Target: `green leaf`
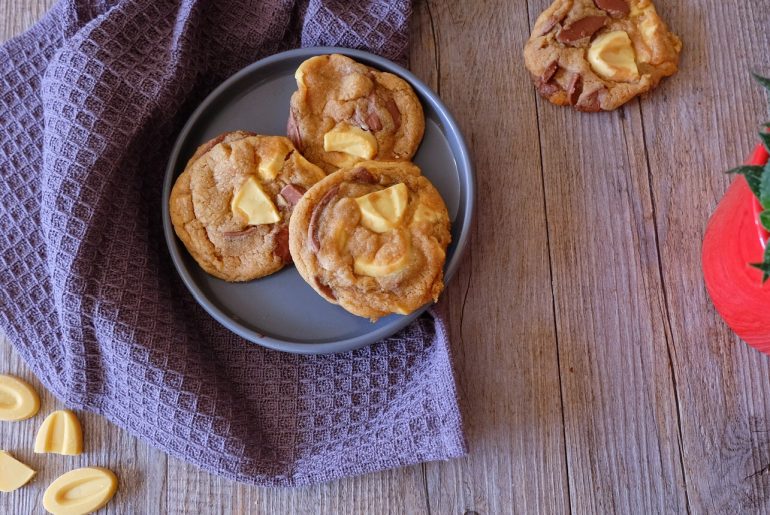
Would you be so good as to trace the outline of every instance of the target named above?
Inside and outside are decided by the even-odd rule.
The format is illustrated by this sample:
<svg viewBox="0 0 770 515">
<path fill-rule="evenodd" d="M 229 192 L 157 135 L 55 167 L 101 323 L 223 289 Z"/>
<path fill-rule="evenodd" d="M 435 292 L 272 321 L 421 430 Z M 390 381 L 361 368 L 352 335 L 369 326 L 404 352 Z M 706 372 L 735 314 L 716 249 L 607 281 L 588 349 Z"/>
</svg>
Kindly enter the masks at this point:
<svg viewBox="0 0 770 515">
<path fill-rule="evenodd" d="M 760 221 L 762 225 L 766 230 L 770 231 L 770 210 L 764 210 L 760 215 Z"/>
<path fill-rule="evenodd" d="M 770 276 L 770 244 L 768 244 L 765 249 L 762 263 L 754 263 L 750 265 L 764 272 L 762 282 L 764 283 Z"/>
<path fill-rule="evenodd" d="M 770 165 L 766 165 L 763 169 L 760 181 L 759 193 L 758 197 L 763 208 L 767 209 L 770 208 L 770 173 L 767 172 L 770 171 Z"/>
<path fill-rule="evenodd" d="M 756 81 L 760 83 L 763 87 L 770 91 L 770 79 L 759 75 L 755 73 L 752 73 Z"/>
<path fill-rule="evenodd" d="M 733 174 L 735 173 L 743 175 L 746 179 L 753 193 L 759 198 L 760 196 L 760 186 L 764 170 L 763 166 L 741 166 L 727 171 L 728 174 Z"/>
<path fill-rule="evenodd" d="M 766 149 L 770 152 L 770 133 L 766 132 L 760 132 L 759 135 L 763 142 Z M 770 127 L 770 124 L 766 125 L 766 126 Z"/>
</svg>

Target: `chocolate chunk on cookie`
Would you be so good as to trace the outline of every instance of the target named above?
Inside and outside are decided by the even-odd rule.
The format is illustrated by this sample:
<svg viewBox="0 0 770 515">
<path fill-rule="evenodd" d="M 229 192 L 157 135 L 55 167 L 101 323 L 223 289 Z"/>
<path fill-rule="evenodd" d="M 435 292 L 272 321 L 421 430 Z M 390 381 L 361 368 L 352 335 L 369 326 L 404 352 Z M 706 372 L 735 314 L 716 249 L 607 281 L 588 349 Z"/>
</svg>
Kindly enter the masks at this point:
<svg viewBox="0 0 770 515">
<path fill-rule="evenodd" d="M 304 192 L 325 176 L 322 170 L 305 159 L 286 137 L 256 135 L 252 133 L 237 131 L 221 135 L 200 146 L 176 181 L 169 199 L 169 209 L 175 232 L 192 256 L 207 273 L 228 281 L 245 281 L 261 277 L 277 271 L 291 261 L 288 249 L 288 224 L 294 206 Z"/>
<path fill-rule="evenodd" d="M 296 206 L 290 224 L 290 252 L 299 273 L 321 296 L 354 314 L 374 320 L 393 313 L 408 314 L 430 301 L 436 301 L 443 288 L 443 270 L 447 246 L 450 241 L 450 224 L 446 206 L 435 188 L 412 163 L 367 161 L 334 172 L 308 190 Z"/>
<path fill-rule="evenodd" d="M 298 89 L 291 98 L 287 130 L 288 136 L 307 158 L 328 173 L 364 160 L 411 160 L 422 139 L 425 125 L 422 107 L 415 93 L 406 81 L 392 74 L 379 71 L 341 55 L 334 54 L 313 57 L 302 63 L 295 73 Z"/>
<path fill-rule="evenodd" d="M 542 13 L 524 50 L 525 63 L 541 96 L 558 105 L 571 105 L 581 111 L 607 111 L 615 109 L 635 97 L 656 87 L 662 79 L 677 72 L 682 43 L 678 37 L 669 31 L 650 0 L 555 0 L 553 4 Z"/>
</svg>

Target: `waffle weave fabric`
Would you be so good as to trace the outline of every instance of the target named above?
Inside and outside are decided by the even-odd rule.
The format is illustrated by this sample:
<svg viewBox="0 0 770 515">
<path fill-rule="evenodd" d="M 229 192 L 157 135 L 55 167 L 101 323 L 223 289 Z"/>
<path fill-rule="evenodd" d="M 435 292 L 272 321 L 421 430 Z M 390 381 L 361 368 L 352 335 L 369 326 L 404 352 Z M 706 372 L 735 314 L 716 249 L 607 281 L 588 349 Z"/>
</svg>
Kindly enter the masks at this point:
<svg viewBox="0 0 770 515">
<path fill-rule="evenodd" d="M 409 0 L 348 2 L 328 0 L 205 1 L 127 0 L 112 2 L 62 0 L 31 30 L 1 45 L 0 54 L 0 327 L 47 388 L 71 407 L 96 412 L 162 450 L 230 479 L 267 486 L 295 486 L 463 454 L 465 449 L 446 329 L 440 313 L 426 314 L 395 337 L 352 353 L 326 356 L 298 356 L 271 351 L 249 343 L 222 328 L 195 303 L 172 268 L 161 230 L 161 184 L 169 149 L 187 117 L 208 92 L 235 71 L 263 57 L 297 46 L 334 45 L 366 49 L 403 63 L 408 43 Z"/>
</svg>

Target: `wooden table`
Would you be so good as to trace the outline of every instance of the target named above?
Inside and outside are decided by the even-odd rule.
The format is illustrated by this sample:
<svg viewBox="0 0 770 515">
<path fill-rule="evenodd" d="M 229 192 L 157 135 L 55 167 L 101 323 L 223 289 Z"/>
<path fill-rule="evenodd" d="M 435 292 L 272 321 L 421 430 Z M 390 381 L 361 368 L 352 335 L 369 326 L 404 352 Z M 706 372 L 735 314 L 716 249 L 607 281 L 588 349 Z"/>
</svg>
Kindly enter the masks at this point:
<svg viewBox="0 0 770 515">
<path fill-rule="evenodd" d="M 700 244 L 706 221 L 731 180 L 721 172 L 742 161 L 756 142 L 757 125 L 768 118 L 764 94 L 750 79 L 749 69 L 770 73 L 770 5 L 765 1 L 658 0 L 659 10 L 685 42 L 681 71 L 647 99 L 632 102 L 614 113 L 587 115 L 549 105 L 535 96 L 520 54 L 535 18 L 550 0 L 416 1 L 410 67 L 442 96 L 466 134 L 477 169 L 478 209 L 470 253 L 446 295 L 470 451 L 465 459 L 422 465 L 293 490 L 252 488 L 211 476 L 145 445 L 95 415 L 82 414 L 89 452 L 78 458 L 38 456 L 30 452 L 39 417 L 19 424 L 0 424 L 0 444 L 42 471 L 32 484 L 13 494 L 0 494 L 1 513 L 40 513 L 41 492 L 55 476 L 79 464 L 102 464 L 116 470 L 123 487 L 104 513 L 427 513 L 442 514 L 667 512 L 738 513 L 770 511 L 770 370 L 768 359 L 739 341 L 718 318 L 705 291 L 700 270 Z M 0 40 L 20 32 L 43 14 L 51 0 L 0 0 Z M 0 370 L 35 380 L 7 342 L 0 343 Z M 42 407 L 48 411 L 61 405 L 46 393 Z"/>
</svg>

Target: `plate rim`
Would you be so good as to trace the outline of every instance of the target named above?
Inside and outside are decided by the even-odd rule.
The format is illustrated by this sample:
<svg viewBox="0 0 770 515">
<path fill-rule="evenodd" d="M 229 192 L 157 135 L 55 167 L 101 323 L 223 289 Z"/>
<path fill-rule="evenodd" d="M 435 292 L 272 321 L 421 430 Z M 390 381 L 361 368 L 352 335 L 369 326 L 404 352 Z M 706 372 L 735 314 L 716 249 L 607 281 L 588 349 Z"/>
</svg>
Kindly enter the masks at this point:
<svg viewBox="0 0 770 515">
<path fill-rule="evenodd" d="M 423 97 L 429 100 L 445 128 L 444 133 L 453 135 L 457 144 L 450 147 L 459 169 L 466 169 L 466 174 L 467 194 L 459 198 L 466 205 L 463 219 L 454 221 L 462 225 L 455 247 L 455 252 L 445 268 L 444 278 L 445 286 L 452 279 L 465 255 L 475 213 L 475 173 L 466 142 L 457 122 L 436 93 L 410 71 L 388 59 L 366 51 L 340 47 L 321 46 L 297 48 L 277 53 L 251 63 L 227 78 L 209 93 L 188 118 L 174 142 L 164 173 L 162 196 L 162 211 L 164 239 L 175 270 L 197 303 L 213 318 L 225 328 L 250 342 L 278 351 L 300 354 L 327 354 L 345 352 L 364 347 L 391 336 L 407 326 L 434 304 L 430 302 L 394 323 L 357 336 L 332 342 L 300 342 L 267 336 L 244 326 L 213 304 L 202 291 L 183 262 L 179 244 L 171 223 L 168 202 L 173 184 L 176 165 L 179 161 L 181 150 L 192 129 L 200 117 L 223 92 L 246 76 L 262 68 L 287 60 L 334 53 L 341 54 L 402 77 Z"/>
</svg>

